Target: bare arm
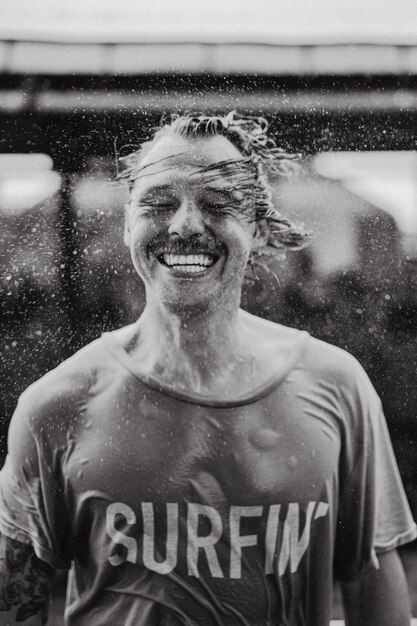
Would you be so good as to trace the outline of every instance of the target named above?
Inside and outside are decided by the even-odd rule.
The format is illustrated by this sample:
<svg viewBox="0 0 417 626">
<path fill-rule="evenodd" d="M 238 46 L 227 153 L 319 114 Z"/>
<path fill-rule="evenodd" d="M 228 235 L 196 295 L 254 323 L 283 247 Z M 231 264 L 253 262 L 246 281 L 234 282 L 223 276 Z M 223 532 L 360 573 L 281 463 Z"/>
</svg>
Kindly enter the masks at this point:
<svg viewBox="0 0 417 626">
<path fill-rule="evenodd" d="M 346 626 L 410 626 L 411 613 L 406 580 L 400 559 L 395 549 L 379 556 L 379 570 L 355 582 L 343 583 L 342 590 L 346 619 Z"/>
<path fill-rule="evenodd" d="M 38 558 L 32 547 L 0 534 L 0 625 L 9 626 L 23 622 L 28 625 L 43 625 L 47 624 L 50 592 L 55 572 L 51 566 Z"/>
</svg>

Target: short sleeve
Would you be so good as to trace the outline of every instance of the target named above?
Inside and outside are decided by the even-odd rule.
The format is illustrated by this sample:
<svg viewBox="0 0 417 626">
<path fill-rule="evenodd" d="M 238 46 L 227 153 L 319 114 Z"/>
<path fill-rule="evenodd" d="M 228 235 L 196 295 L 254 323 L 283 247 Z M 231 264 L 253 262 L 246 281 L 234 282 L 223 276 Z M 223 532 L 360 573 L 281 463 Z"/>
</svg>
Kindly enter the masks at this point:
<svg viewBox="0 0 417 626">
<path fill-rule="evenodd" d="M 361 367 L 357 365 L 353 387 L 344 387 L 344 409 L 349 413 L 341 458 L 339 510 L 336 537 L 334 569 L 336 578 L 341 581 L 348 581 L 363 575 L 378 568 L 377 554 L 391 550 L 416 538 L 417 532 L 406 497 L 393 451 L 381 403 L 369 379 Z"/>
<path fill-rule="evenodd" d="M 376 478 L 375 482 L 376 502 L 376 524 L 374 546 L 377 554 L 389 551 L 415 539 L 417 535 L 416 527 L 410 511 L 391 444 L 386 422 L 381 408 L 375 417 L 374 432 L 376 455 Z"/>
<path fill-rule="evenodd" d="M 26 544 L 32 545 L 37 556 L 55 568 L 67 569 L 70 565 L 69 546 L 63 491 L 51 461 L 51 456 L 45 451 L 45 438 L 41 432 L 36 437 L 30 423 L 32 417 L 36 410 L 28 395 L 25 400 L 20 399 L 10 425 L 8 442 L 9 452 L 4 466 L 0 473 L 0 533 Z"/>
</svg>

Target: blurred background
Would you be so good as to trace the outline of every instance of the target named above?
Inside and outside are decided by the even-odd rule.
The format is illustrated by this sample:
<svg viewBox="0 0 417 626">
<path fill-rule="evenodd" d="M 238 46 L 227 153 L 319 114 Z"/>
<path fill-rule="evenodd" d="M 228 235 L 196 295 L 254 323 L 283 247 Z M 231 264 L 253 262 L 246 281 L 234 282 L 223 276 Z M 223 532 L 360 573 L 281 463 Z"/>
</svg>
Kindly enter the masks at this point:
<svg viewBox="0 0 417 626">
<path fill-rule="evenodd" d="M 255 270 L 245 286 L 243 306 L 255 314 L 301 329 L 350 351 L 361 361 L 382 399 L 399 466 L 413 513 L 417 517 L 417 150 L 417 5 L 415 0 L 314 0 L 156 0 L 152 2 L 97 0 L 18 0 L 0 5 L 0 420 L 0 467 L 5 457 L 7 427 L 18 396 L 26 386 L 103 332 L 135 320 L 144 306 L 144 291 L 122 244 L 123 208 L 127 192 L 116 180 L 115 155 L 135 148 L 172 111 L 199 110 L 223 113 L 233 109 L 266 116 L 281 148 L 302 154 L 302 169 L 297 177 L 273 180 L 276 201 L 282 212 L 314 231 L 313 245 Z M 413 545 L 402 551 L 417 617 L 417 549 Z M 61 621 L 53 614 L 51 624 L 57 626 Z"/>
</svg>

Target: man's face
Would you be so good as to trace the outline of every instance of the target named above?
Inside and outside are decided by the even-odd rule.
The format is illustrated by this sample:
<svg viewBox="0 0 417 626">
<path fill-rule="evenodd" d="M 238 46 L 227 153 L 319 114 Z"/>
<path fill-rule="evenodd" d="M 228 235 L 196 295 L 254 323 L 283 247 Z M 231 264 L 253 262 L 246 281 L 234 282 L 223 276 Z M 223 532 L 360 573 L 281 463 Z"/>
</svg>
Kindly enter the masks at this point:
<svg viewBox="0 0 417 626">
<path fill-rule="evenodd" d="M 146 285 L 148 298 L 154 297 L 168 305 L 186 309 L 228 300 L 235 295 L 238 301 L 244 273 L 253 242 L 254 224 L 254 212 L 251 194 L 247 192 L 248 168 L 241 154 L 226 138 L 219 136 L 201 139 L 190 139 L 175 135 L 166 135 L 154 145 L 141 164 L 141 172 L 133 187 L 125 222 L 125 242 L 130 248 L 134 266 Z M 246 178 L 246 188 L 242 182 Z"/>
</svg>

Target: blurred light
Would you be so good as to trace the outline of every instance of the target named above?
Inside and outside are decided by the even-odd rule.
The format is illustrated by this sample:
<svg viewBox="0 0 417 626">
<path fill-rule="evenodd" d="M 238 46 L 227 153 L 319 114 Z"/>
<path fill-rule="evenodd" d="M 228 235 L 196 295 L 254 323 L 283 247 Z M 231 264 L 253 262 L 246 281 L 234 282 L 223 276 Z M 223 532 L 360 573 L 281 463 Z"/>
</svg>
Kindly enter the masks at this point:
<svg viewBox="0 0 417 626">
<path fill-rule="evenodd" d="M 397 178 L 397 179 L 371 178 L 369 179 L 357 179 L 345 181 L 345 187 L 350 191 L 364 200 L 390 213 L 397 223 L 400 230 L 404 233 L 408 233 L 417 232 L 417 190 L 416 183 L 412 180 Z"/>
<path fill-rule="evenodd" d="M 130 92 L 118 90 L 63 90 L 49 89 L 38 93 L 33 102 L 34 110 L 39 113 L 62 112 L 70 113 L 92 111 L 149 111 L 162 112 L 167 110 L 188 109 L 215 109 L 227 111 L 234 107 L 259 110 L 276 114 L 312 113 L 351 113 L 362 112 L 368 114 L 370 110 L 386 113 L 392 111 L 417 111 L 417 90 L 398 89 L 381 92 L 372 92 L 363 90 L 347 93 L 341 90 L 335 90 L 330 93 L 311 89 L 307 93 L 299 92 L 283 94 L 276 90 L 251 91 L 243 92 L 235 87 L 224 90 L 220 89 L 212 92 L 199 93 L 177 90 L 162 91 L 154 89 Z"/>
<path fill-rule="evenodd" d="M 58 191 L 61 182 L 60 175 L 56 172 L 49 172 L 44 174 L 33 177 L 15 177 L 0 181 L 0 211 L 4 214 L 10 215 L 25 211 L 46 199 Z"/>
<path fill-rule="evenodd" d="M 378 151 L 366 152 L 351 152 L 330 152 L 318 154 L 314 159 L 314 169 L 320 174 L 328 178 L 337 179 L 344 179 L 352 177 L 367 177 L 371 174 L 406 175 L 414 175 L 417 171 L 417 151 Z"/>
<path fill-rule="evenodd" d="M 40 153 L 34 154 L 0 154 L 0 178 L 10 173 L 39 171 L 52 170 L 53 166 L 53 159 L 48 155 Z"/>
<path fill-rule="evenodd" d="M 391 215 L 404 235 L 411 235 L 417 232 L 417 152 L 413 151 L 383 152 L 351 152 L 325 153 L 317 155 L 313 161 L 314 168 L 321 176 L 341 181 L 345 188 L 367 202 L 384 210 Z"/>
<path fill-rule="evenodd" d="M 96 177 L 91 176 L 80 179 L 74 188 L 73 197 L 77 210 L 87 214 L 97 212 L 110 212 L 114 210 L 122 209 L 128 198 L 127 190 L 126 186 L 111 180 L 106 177 Z"/>
<path fill-rule="evenodd" d="M 56 172 L 52 171 L 53 161 L 50 156 L 43 154 L 2 154 L 0 158 L 0 213 L 7 215 L 13 215 L 25 211 L 38 204 L 58 191 L 61 183 L 61 176 Z"/>
</svg>

